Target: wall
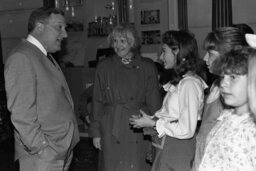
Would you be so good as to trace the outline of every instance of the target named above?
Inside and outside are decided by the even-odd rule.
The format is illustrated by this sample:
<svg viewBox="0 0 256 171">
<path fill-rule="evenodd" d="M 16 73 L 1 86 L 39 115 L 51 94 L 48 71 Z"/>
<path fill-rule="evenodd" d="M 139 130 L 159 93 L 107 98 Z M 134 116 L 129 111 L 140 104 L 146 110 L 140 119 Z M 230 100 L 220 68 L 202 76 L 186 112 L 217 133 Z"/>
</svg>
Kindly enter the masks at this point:
<svg viewBox="0 0 256 171">
<path fill-rule="evenodd" d="M 66 7 L 62 5 L 63 0 L 58 0 L 60 5 L 59 6 L 65 13 L 66 23 L 67 21 L 68 28 L 70 28 L 68 32 L 68 37 L 65 41 L 65 43 L 64 50 L 62 50 L 63 54 L 62 53 L 62 58 L 64 62 L 70 62 L 74 64 L 75 66 L 79 66 L 83 65 L 85 54 L 85 34 L 86 28 L 84 24 L 85 22 L 86 24 L 86 20 L 85 16 L 87 15 L 86 6 L 87 5 L 85 0 L 83 0 L 81 5 L 74 6 L 74 16 L 72 16 L 72 7 L 70 7 L 66 8 Z M 79 23 L 81 27 L 77 27 Z"/>
<path fill-rule="evenodd" d="M 206 36 L 211 30 L 212 5 L 212 1 L 206 0 L 208 1 L 202 0 L 194 0 L 192 1 L 188 0 L 188 24 L 189 30 L 193 33 L 194 33 L 198 43 L 199 50 L 199 54 L 202 56 L 204 52 L 203 51 L 202 46 L 203 48 L 203 41 Z"/>
<path fill-rule="evenodd" d="M 233 0 L 232 4 L 233 6 L 233 23 L 246 23 L 251 26 L 254 30 L 255 32 L 256 30 L 256 12 L 255 8 L 256 6 L 256 1 L 254 0 L 245 0 L 247 1 L 239 0 Z"/>
<path fill-rule="evenodd" d="M 166 30 L 167 32 L 169 24 L 168 21 L 168 1 L 166 0 L 135 0 L 134 3 L 134 19 L 135 25 L 139 33 L 143 32 L 141 31 L 160 30 L 160 35 L 162 35 Z M 160 11 L 160 24 L 150 24 L 142 25 L 141 22 L 141 11 L 150 10 L 156 10 L 159 9 Z M 142 53 L 155 53 L 159 52 L 160 48 L 160 44 L 145 44 L 147 45 L 142 45 L 142 50 L 141 48 Z"/>
<path fill-rule="evenodd" d="M 2 37 L 2 41 L 3 59 L 4 60 L 11 49 L 19 42 L 21 38 L 25 37 L 27 33 L 27 23 L 28 17 L 30 14 L 32 10 L 43 5 L 43 1 L 41 0 L 1 0 L 0 3 L 0 29 Z"/>
<path fill-rule="evenodd" d="M 151 30 L 160 29 L 162 34 L 169 29 L 176 29 L 177 21 L 173 21 L 177 18 L 176 10 L 177 0 L 134 0 L 134 19 L 135 25 L 139 32 L 147 30 Z M 196 38 L 198 42 L 199 53 L 202 58 L 204 54 L 203 45 L 203 41 L 207 34 L 211 31 L 212 7 L 212 0 L 187 0 L 188 6 L 188 26 L 190 31 L 195 34 Z M 256 1 L 254 0 L 246 0 L 246 4 L 244 0 L 232 0 L 233 10 L 233 23 L 248 23 L 256 32 L 256 9 L 255 11 Z M 90 60 L 95 59 L 96 53 L 96 49 L 100 47 L 106 47 L 108 46 L 105 38 L 92 38 L 86 40 L 85 66 L 87 66 L 87 61 Z M 151 10 L 154 9 L 160 9 L 160 25 L 140 25 L 140 10 Z M 144 54 L 159 53 L 159 44 L 154 45 L 142 45 L 142 53 Z M 94 0 L 87 0 L 88 6 L 93 6 L 90 1 Z M 91 18 L 93 17 L 89 15 L 94 12 L 88 12 L 91 13 L 87 16 Z M 101 5 L 95 7 L 99 9 Z M 96 2 L 100 0 L 95 0 Z M 92 9 L 87 9 L 90 11 Z"/>
<path fill-rule="evenodd" d="M 66 18 L 67 23 L 83 23 L 83 30 L 79 31 L 68 31 L 68 38 L 65 42 L 64 48 L 62 55 L 63 61 L 68 62 L 72 62 L 76 66 L 82 66 L 87 63 L 88 60 L 95 59 L 96 55 L 96 48 L 103 47 L 107 46 L 105 42 L 105 38 L 93 38 L 88 40 L 87 35 L 87 23 L 93 20 L 95 15 L 102 16 L 108 15 L 108 11 L 106 11 L 105 6 L 109 0 L 82 0 L 83 4 L 78 6 L 74 6 L 75 12 L 75 16 L 71 16 L 71 6 L 68 12 L 63 5 L 63 0 L 58 0 L 60 8 L 65 12 Z M 11 49 L 19 42 L 21 38 L 25 38 L 27 34 L 27 26 L 28 18 L 32 11 L 36 8 L 43 6 L 43 0 L 0 0 L 0 29 L 2 37 L 3 55 L 4 61 Z"/>
<path fill-rule="evenodd" d="M 69 22 L 82 22 L 84 27 L 84 31 L 69 32 L 69 37 L 67 41 L 67 50 L 69 54 L 63 57 L 66 61 L 71 61 L 76 65 L 83 66 L 88 66 L 88 61 L 96 59 L 96 50 L 99 48 L 103 48 L 108 47 L 106 37 L 92 37 L 88 38 L 87 35 L 88 22 L 93 21 L 95 16 L 108 16 L 110 11 L 105 8 L 106 4 L 113 0 L 83 0 L 83 5 L 81 6 L 75 7 L 75 17 L 70 16 L 70 12 L 66 12 L 67 20 Z M 43 5 L 43 0 L 0 0 L 0 28 L 2 35 L 3 56 L 5 57 L 12 47 L 22 38 L 26 36 L 27 22 L 28 17 L 32 10 Z M 170 29 L 176 28 L 175 13 L 177 0 L 134 0 L 134 22 L 139 32 L 156 29 L 161 31 L 161 34 Z M 194 33 L 198 41 L 200 55 L 203 56 L 204 52 L 202 48 L 202 43 L 208 32 L 211 32 L 211 19 L 212 1 L 208 0 L 188 0 L 188 24 L 190 31 Z M 256 28 L 255 8 L 256 4 L 256 0 L 232 0 L 233 8 L 233 23 L 246 23 L 253 27 L 254 31 Z M 153 10 L 155 9 L 160 9 L 160 24 L 140 25 L 140 14 L 141 10 Z M 147 54 L 154 53 L 154 56 L 159 50 L 160 43 L 153 45 L 142 45 L 142 53 Z M 63 6 L 60 7 L 64 9 Z"/>
<path fill-rule="evenodd" d="M 203 41 L 206 36 L 211 30 L 212 14 L 211 16 L 212 10 L 212 1 L 207 0 L 188 0 L 188 24 L 190 31 L 194 33 L 197 39 L 198 43 L 200 56 L 203 57 L 204 53 L 205 53 L 202 47 L 203 47 Z M 233 23 L 235 24 L 240 23 L 246 23 L 249 25 L 256 31 L 256 9 L 255 11 L 256 1 L 254 0 L 245 0 L 247 1 L 239 0 L 232 0 L 233 19 Z"/>
<path fill-rule="evenodd" d="M 70 11 L 66 11 L 67 23 L 78 22 L 82 22 L 83 26 L 83 31 L 72 31 L 68 32 L 69 38 L 67 39 L 66 50 L 69 54 L 63 56 L 64 60 L 73 62 L 77 66 L 84 66 L 86 67 L 65 68 L 64 71 L 68 81 L 75 104 L 76 112 L 78 106 L 79 98 L 87 83 L 92 83 L 94 70 L 88 68 L 88 61 L 96 59 L 96 50 L 99 48 L 103 48 L 108 47 L 106 37 L 87 37 L 87 32 L 88 22 L 93 21 L 95 16 L 108 16 L 110 11 L 105 9 L 105 5 L 112 0 L 83 0 L 83 5 L 75 7 L 75 17 L 70 16 Z M 5 57 L 12 47 L 22 38 L 26 36 L 27 23 L 28 17 L 32 10 L 43 5 L 43 0 L 0 0 L 0 28 L 2 35 L 3 56 Z M 134 23 L 139 32 L 151 30 L 160 30 L 162 34 L 169 29 L 177 29 L 177 10 L 176 6 L 178 0 L 134 0 Z M 188 24 L 190 31 L 194 33 L 198 41 L 200 55 L 203 56 L 204 52 L 202 48 L 202 43 L 208 32 L 211 32 L 211 19 L 212 1 L 208 0 L 188 0 Z M 256 0 L 233 0 L 233 23 L 246 23 L 253 27 L 254 31 L 256 31 L 256 13 L 255 9 L 256 4 Z M 156 9 L 160 9 L 160 24 L 141 25 L 140 14 L 142 10 L 154 10 Z M 157 56 L 161 44 L 155 44 L 153 45 L 142 45 L 142 52 L 145 56 L 150 55 Z M 62 5 L 61 8 L 65 9 Z"/>
<path fill-rule="evenodd" d="M 83 0 L 83 5 L 84 6 L 75 8 L 76 13 L 76 17 L 70 17 L 69 16 L 68 21 L 72 21 L 77 20 L 82 21 L 84 25 L 84 29 L 82 32 L 78 32 L 74 33 L 70 32 L 69 35 L 68 46 L 67 44 L 68 50 L 73 53 L 72 54 L 68 53 L 69 54 L 64 57 L 66 61 L 67 60 L 71 60 L 76 66 L 78 65 L 82 66 L 80 65 L 88 66 L 88 61 L 95 60 L 96 58 L 96 52 L 98 48 L 104 48 L 108 47 L 107 40 L 106 42 L 106 37 L 89 37 L 88 39 L 88 23 L 93 21 L 95 20 L 95 16 L 102 16 L 106 17 L 110 15 L 111 11 L 111 10 L 106 9 L 105 6 L 109 3 L 116 0 Z"/>
<path fill-rule="evenodd" d="M 136 27 L 139 33 L 141 33 L 141 31 L 154 30 L 161 30 L 161 34 L 162 33 L 168 29 L 168 15 L 167 0 L 134 0 L 134 10 L 132 15 L 135 17 L 130 20 L 134 21 Z M 106 37 L 92 37 L 90 38 L 86 37 L 85 48 L 85 56 L 84 65 L 88 67 L 88 61 L 93 60 L 95 60 L 97 47 L 98 48 L 104 48 L 108 47 Z M 109 11 L 104 8 L 104 5 L 109 2 L 112 2 L 109 0 L 104 0 L 106 1 L 98 0 L 87 0 L 86 2 L 87 18 L 86 16 L 87 20 L 86 26 L 87 28 L 87 23 L 93 20 L 95 16 L 107 16 L 109 15 Z M 160 24 L 152 25 L 141 25 L 140 22 L 140 14 L 141 10 L 153 10 L 156 9 L 160 9 Z M 159 44 L 154 44 L 156 45 L 143 45 L 142 48 L 142 53 L 144 53 L 150 55 L 159 51 Z"/>
</svg>

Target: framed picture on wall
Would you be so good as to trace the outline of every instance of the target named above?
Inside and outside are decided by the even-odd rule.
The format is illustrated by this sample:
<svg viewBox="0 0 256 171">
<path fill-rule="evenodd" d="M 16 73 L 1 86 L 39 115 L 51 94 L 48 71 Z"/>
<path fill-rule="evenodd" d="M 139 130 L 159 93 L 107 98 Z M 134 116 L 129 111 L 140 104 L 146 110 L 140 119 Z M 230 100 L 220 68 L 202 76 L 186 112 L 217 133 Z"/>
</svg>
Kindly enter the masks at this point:
<svg viewBox="0 0 256 171">
<path fill-rule="evenodd" d="M 80 32 L 84 31 L 84 26 L 82 22 L 83 21 L 75 21 L 71 22 L 68 22 L 67 25 L 66 30 L 69 32 Z"/>
<path fill-rule="evenodd" d="M 161 42 L 161 35 L 160 30 L 151 30 L 149 31 L 142 31 L 142 44 L 146 45 L 146 44 L 150 45 L 148 44 L 160 44 Z"/>
<path fill-rule="evenodd" d="M 64 7 L 78 6 L 82 6 L 83 4 L 83 0 L 63 0 L 63 2 L 62 2 Z"/>
<path fill-rule="evenodd" d="M 156 10 L 142 10 L 141 13 L 141 23 L 142 25 L 153 24 L 160 24 L 160 10 L 158 9 Z"/>
</svg>

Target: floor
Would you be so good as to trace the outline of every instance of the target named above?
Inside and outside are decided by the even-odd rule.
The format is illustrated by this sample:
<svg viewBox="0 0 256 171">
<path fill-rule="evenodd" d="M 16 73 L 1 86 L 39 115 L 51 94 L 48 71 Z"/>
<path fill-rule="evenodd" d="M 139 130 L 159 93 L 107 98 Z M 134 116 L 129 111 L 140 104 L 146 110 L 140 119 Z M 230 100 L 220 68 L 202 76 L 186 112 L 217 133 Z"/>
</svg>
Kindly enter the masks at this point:
<svg viewBox="0 0 256 171">
<path fill-rule="evenodd" d="M 88 138 L 81 138 L 81 139 L 74 151 L 74 158 L 69 171 L 97 171 L 97 167 L 98 155 L 97 150 L 93 147 L 92 143 L 92 139 Z"/>
<path fill-rule="evenodd" d="M 92 146 L 92 142 L 90 138 L 84 138 L 84 136 L 76 147 L 74 151 L 74 155 L 72 163 L 70 167 L 69 171 L 97 171 L 97 167 L 98 155 L 97 150 Z M 13 160 L 13 142 L 11 139 L 0 144 L 0 171 L 18 171 L 18 163 L 14 163 Z"/>
</svg>

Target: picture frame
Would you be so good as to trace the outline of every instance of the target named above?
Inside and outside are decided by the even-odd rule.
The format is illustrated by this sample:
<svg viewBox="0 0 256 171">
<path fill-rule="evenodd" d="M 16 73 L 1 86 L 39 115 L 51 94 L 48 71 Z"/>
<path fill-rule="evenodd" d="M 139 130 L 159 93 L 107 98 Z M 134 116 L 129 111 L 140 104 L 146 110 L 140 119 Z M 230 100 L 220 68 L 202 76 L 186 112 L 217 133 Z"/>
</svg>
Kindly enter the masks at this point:
<svg viewBox="0 0 256 171">
<path fill-rule="evenodd" d="M 71 7 L 72 5 L 72 7 L 77 6 L 82 6 L 83 4 L 83 0 L 62 0 L 63 6 L 65 7 L 69 6 L 67 7 Z"/>
<path fill-rule="evenodd" d="M 161 34 L 160 30 L 150 30 L 148 31 L 142 31 L 142 44 L 146 45 L 155 44 L 160 44 L 161 42 Z"/>
<path fill-rule="evenodd" d="M 82 22 L 83 21 L 75 21 L 71 22 L 67 22 L 67 27 L 66 28 L 67 32 L 80 32 L 84 31 L 84 26 Z"/>
<path fill-rule="evenodd" d="M 141 13 L 141 25 L 156 24 L 160 24 L 160 10 L 158 9 L 154 10 L 142 10 Z"/>
<path fill-rule="evenodd" d="M 116 16 L 108 17 L 103 17 L 101 16 L 96 18 L 96 21 L 93 21 L 88 23 L 88 37 L 104 37 L 108 36 L 108 35 L 117 24 L 117 18 Z"/>
</svg>

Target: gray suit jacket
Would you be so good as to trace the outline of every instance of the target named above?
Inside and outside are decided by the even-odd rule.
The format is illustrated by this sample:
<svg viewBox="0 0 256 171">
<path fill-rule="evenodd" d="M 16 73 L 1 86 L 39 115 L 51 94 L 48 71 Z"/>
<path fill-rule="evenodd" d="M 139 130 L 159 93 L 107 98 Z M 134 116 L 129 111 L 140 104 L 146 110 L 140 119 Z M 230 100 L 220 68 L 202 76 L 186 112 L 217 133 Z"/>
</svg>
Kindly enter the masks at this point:
<svg viewBox="0 0 256 171">
<path fill-rule="evenodd" d="M 23 155 L 41 155 L 48 160 L 64 160 L 70 153 L 79 140 L 79 133 L 76 118 L 74 114 L 73 103 L 67 83 L 63 74 L 59 67 L 54 66 L 48 58 L 35 46 L 26 40 L 23 40 L 12 52 L 5 63 L 5 85 L 7 96 L 7 104 L 11 114 L 11 119 L 15 129 L 15 155 L 17 159 Z"/>
</svg>

